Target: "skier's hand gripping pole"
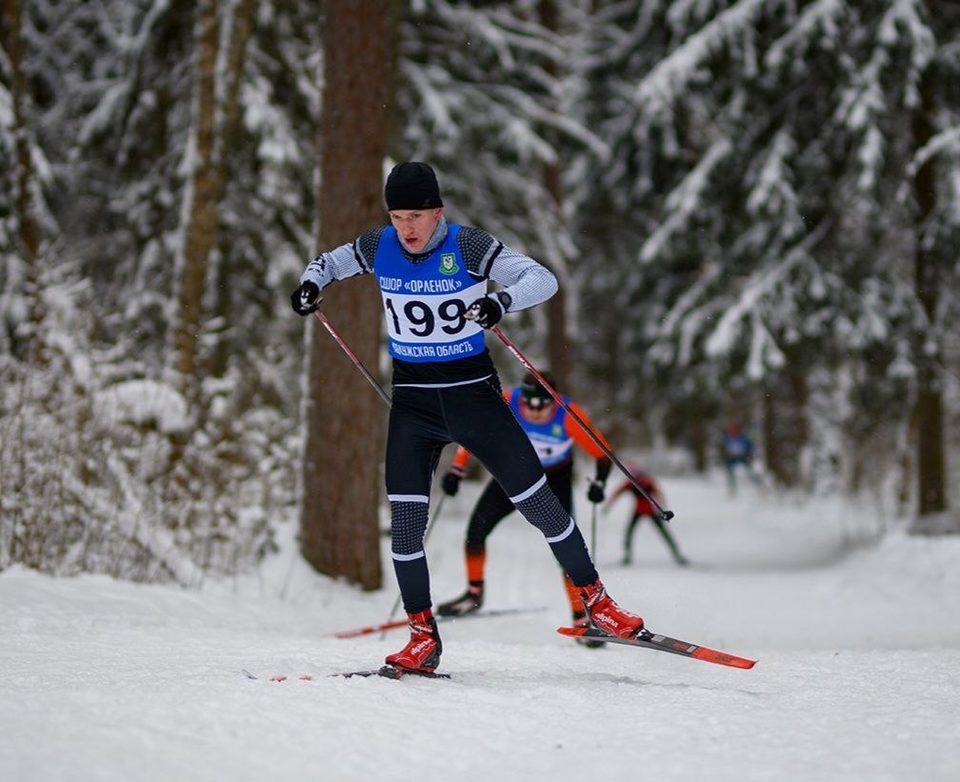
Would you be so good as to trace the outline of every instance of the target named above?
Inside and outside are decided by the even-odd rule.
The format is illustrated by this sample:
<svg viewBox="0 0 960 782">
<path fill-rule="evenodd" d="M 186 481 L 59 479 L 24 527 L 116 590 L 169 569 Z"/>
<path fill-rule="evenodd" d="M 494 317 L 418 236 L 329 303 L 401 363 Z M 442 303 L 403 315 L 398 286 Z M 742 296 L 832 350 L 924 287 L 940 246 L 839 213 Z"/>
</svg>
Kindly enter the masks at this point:
<svg viewBox="0 0 960 782">
<path fill-rule="evenodd" d="M 566 403 L 562 397 L 524 355 L 510 338 L 506 336 L 498 325 L 494 325 L 490 330 L 498 337 L 515 357 L 537 380 L 550 395 L 581 427 L 593 441 L 622 473 L 639 493 L 654 507 L 662 521 L 670 521 L 675 515 L 672 511 L 664 509 L 639 483 L 612 450 L 605 444 L 600 436 Z"/>
</svg>

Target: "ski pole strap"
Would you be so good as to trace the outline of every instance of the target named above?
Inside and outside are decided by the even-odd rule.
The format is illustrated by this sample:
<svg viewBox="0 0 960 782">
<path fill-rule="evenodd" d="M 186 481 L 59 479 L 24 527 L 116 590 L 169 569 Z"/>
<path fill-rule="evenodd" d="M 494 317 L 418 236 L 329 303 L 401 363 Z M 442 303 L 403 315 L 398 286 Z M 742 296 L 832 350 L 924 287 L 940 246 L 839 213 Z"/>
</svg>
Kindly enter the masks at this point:
<svg viewBox="0 0 960 782">
<path fill-rule="evenodd" d="M 364 377 L 376 391 L 389 408 L 391 405 L 391 399 L 383 389 L 378 382 L 333 327 L 321 310 L 317 309 L 314 313 L 347 356 Z"/>
<path fill-rule="evenodd" d="M 498 325 L 494 325 L 490 330 L 501 340 L 508 349 L 527 370 L 532 373 L 537 380 L 547 391 L 554 400 L 575 420 L 594 442 L 644 498 L 648 500 L 657 511 L 661 520 L 669 521 L 674 517 L 674 513 L 663 508 L 641 485 L 609 447 L 605 444 L 600 436 L 564 401 L 562 397 L 524 355 L 513 341 L 509 339 Z"/>
</svg>

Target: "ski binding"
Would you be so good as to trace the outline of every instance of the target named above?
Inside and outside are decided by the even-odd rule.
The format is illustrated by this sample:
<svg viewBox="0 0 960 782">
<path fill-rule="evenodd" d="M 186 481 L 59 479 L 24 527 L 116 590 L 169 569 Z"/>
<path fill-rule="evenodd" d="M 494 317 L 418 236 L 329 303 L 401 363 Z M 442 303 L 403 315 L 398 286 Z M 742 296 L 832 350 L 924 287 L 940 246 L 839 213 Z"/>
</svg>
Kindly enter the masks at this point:
<svg viewBox="0 0 960 782">
<path fill-rule="evenodd" d="M 402 668 L 387 664 L 378 669 L 360 670 L 331 674 L 331 676 L 337 676 L 345 678 L 378 676 L 396 680 L 411 676 L 433 679 L 451 679 L 450 674 L 431 672 L 433 671 L 420 671 Z"/>
</svg>

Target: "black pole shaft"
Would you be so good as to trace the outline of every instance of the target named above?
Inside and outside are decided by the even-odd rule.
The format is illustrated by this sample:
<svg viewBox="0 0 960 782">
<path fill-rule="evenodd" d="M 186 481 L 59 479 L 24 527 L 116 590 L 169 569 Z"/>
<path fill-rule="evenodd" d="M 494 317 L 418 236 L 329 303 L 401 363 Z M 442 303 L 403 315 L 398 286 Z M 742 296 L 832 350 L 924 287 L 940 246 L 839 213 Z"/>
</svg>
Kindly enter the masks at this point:
<svg viewBox="0 0 960 782">
<path fill-rule="evenodd" d="M 375 390 L 389 408 L 391 405 L 391 399 L 374 377 L 352 350 L 332 326 L 324 314 L 319 309 L 314 311 L 314 313 L 351 361 Z"/>
<path fill-rule="evenodd" d="M 390 398 L 366 367 L 332 326 L 324 314 L 318 309 L 315 314 L 333 338 L 352 362 L 373 387 L 388 406 L 392 406 Z M 426 528 L 423 539 L 425 544 L 442 508 L 445 495 L 441 495 L 436 508 Z M 386 623 L 392 621 L 400 605 L 402 595 L 398 595 Z"/>
<path fill-rule="evenodd" d="M 605 444 L 600 436 L 564 401 L 562 397 L 504 333 L 496 324 L 491 330 L 504 344 L 526 369 L 530 371 L 556 402 L 577 422 L 600 449 L 618 468 L 641 495 L 648 500 L 657 511 L 662 521 L 670 521 L 674 515 L 672 511 L 666 510 L 644 489 L 610 448 Z"/>
</svg>

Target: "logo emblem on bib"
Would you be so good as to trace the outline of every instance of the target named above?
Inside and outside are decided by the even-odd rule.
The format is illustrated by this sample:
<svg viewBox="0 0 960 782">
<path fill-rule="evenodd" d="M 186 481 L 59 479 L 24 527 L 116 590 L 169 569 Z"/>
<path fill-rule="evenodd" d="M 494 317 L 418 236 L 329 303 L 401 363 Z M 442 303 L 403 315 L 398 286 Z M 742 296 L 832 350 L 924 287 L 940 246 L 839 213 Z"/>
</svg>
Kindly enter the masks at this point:
<svg viewBox="0 0 960 782">
<path fill-rule="evenodd" d="M 442 253 L 440 259 L 439 270 L 441 274 L 448 275 L 455 274 L 460 270 L 456 262 L 456 257 L 454 253 Z"/>
</svg>

